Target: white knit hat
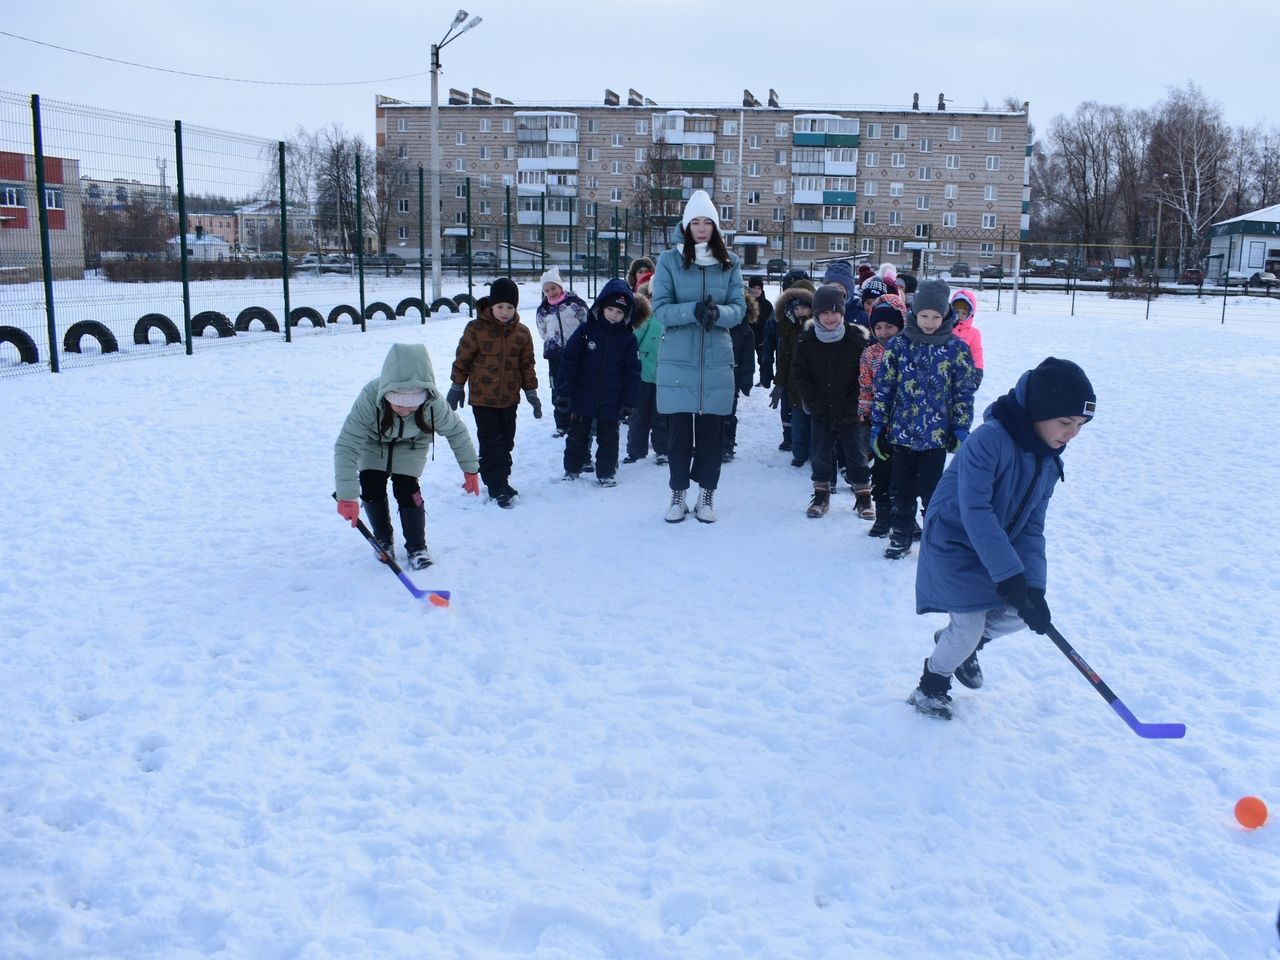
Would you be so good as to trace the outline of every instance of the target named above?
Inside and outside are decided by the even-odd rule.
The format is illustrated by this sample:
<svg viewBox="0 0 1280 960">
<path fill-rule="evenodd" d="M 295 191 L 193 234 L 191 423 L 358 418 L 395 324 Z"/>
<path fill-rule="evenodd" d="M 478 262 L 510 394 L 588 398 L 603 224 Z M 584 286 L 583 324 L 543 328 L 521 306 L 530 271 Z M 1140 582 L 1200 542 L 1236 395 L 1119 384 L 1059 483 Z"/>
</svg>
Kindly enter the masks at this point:
<svg viewBox="0 0 1280 960">
<path fill-rule="evenodd" d="M 690 223 L 694 218 L 703 217 L 710 219 L 719 231 L 720 224 L 717 210 L 710 196 L 703 190 L 696 190 L 691 195 L 686 204 L 682 218 L 681 225 L 687 229 Z"/>
<path fill-rule="evenodd" d="M 541 277 L 540 284 L 544 285 L 548 283 L 553 283 L 563 288 L 565 285 L 557 266 L 551 266 Z"/>
<path fill-rule="evenodd" d="M 421 389 L 388 390 L 384 396 L 387 402 L 396 406 L 414 408 L 420 407 L 427 399 L 426 391 Z"/>
</svg>

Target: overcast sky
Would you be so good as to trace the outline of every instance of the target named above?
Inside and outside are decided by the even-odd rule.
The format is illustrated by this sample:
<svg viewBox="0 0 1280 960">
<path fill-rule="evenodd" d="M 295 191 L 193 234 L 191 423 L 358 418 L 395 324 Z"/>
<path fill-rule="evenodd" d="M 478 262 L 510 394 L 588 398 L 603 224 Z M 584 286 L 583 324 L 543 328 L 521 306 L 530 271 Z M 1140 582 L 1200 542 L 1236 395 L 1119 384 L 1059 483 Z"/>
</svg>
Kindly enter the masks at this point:
<svg viewBox="0 0 1280 960">
<path fill-rule="evenodd" d="M 1061 3 L 1012 2 L 877 4 L 763 2 L 529 2 L 525 0 L 475 0 L 469 11 L 485 21 L 442 51 L 441 100 L 449 87 L 482 89 L 516 101 L 601 101 L 606 86 L 624 95 L 630 86 L 662 104 L 684 101 L 738 104 L 745 86 L 764 102 L 772 86 L 784 105 L 821 103 L 909 106 L 914 91 L 929 108 L 944 91 L 955 109 L 999 104 L 1007 95 L 1030 101 L 1032 122 L 1042 135 L 1052 117 L 1088 99 L 1129 106 L 1151 106 L 1170 88 L 1194 80 L 1234 124 L 1275 123 L 1275 62 L 1280 36 L 1280 16 L 1271 0 L 1218 7 L 1199 1 L 1152 4 L 1089 0 Z M 259 80 L 327 82 L 381 79 L 429 70 L 429 46 L 447 30 L 457 9 L 446 1 L 222 0 L 178 5 L 140 0 L 60 0 L 55 4 L 9 4 L 0 29 L 79 50 L 161 67 Z M 375 94 L 429 102 L 430 75 L 363 85 L 300 87 L 253 85 L 190 78 L 94 60 L 0 35 L 0 89 L 280 139 L 300 125 L 313 129 L 334 122 L 372 138 Z M 823 12 L 801 19 L 798 10 Z"/>
</svg>

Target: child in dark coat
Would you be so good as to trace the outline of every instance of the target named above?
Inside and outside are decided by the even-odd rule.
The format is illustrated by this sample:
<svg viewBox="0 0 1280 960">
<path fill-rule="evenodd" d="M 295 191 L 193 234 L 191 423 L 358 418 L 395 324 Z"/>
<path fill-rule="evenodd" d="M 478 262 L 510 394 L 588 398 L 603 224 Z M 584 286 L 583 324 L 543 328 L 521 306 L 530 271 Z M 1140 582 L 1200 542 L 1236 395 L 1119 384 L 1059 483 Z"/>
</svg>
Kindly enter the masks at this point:
<svg viewBox="0 0 1280 960">
<path fill-rule="evenodd" d="M 837 446 L 841 449 L 855 493 L 855 507 L 870 506 L 870 484 L 866 461 L 859 453 L 857 439 L 859 382 L 859 361 L 867 344 L 861 326 L 845 322 L 845 293 L 838 284 L 824 284 L 815 292 L 813 301 L 814 319 L 808 322 L 797 344 L 790 378 L 811 420 L 812 477 L 814 490 L 807 512 L 812 519 L 824 516 L 829 506 L 834 453 Z"/>
<path fill-rule="evenodd" d="M 571 335 L 562 356 L 556 390 L 556 407 L 571 417 L 564 455 L 565 480 L 577 480 L 590 453 L 592 421 L 596 421 L 597 449 L 595 459 L 596 483 L 601 486 L 613 488 L 618 461 L 619 422 L 628 420 L 638 403 L 641 371 L 636 339 L 629 326 L 635 310 L 634 294 L 625 279 L 615 278 L 606 283 L 589 312 L 587 322 Z"/>
<path fill-rule="evenodd" d="M 745 296 L 746 314 L 744 322 L 730 329 L 731 342 L 734 360 L 735 389 L 731 411 L 725 423 L 725 437 L 722 463 L 732 462 L 735 454 L 738 419 L 736 413 L 740 396 L 749 396 L 755 377 L 755 367 L 759 300 L 748 289 Z"/>
<path fill-rule="evenodd" d="M 1048 631 L 1052 619 L 1045 597 L 1047 573 L 1044 529 L 1048 505 L 1057 482 L 1065 477 L 1060 454 L 1095 413 L 1095 391 L 1082 369 L 1072 362 L 1051 357 L 1021 376 L 1015 387 L 986 410 L 983 423 L 961 447 L 937 487 L 926 516 L 916 583 L 916 613 L 944 612 L 951 618 L 947 626 L 934 634 L 935 646 L 909 702 L 926 715 L 950 720 L 952 711 L 949 693 L 951 676 L 973 689 L 984 682 L 976 653 L 989 640 L 1027 627 L 1041 635 Z"/>
<path fill-rule="evenodd" d="M 927 511 L 929 500 L 942 474 L 948 450 L 955 450 L 966 439 L 973 415 L 974 369 L 968 347 L 951 331 L 954 315 L 950 308 L 950 290 L 944 280 L 930 280 L 920 284 L 903 334 L 889 346 L 875 379 L 875 399 L 872 412 L 871 444 L 874 455 L 885 458 L 880 442 L 892 443 L 892 528 L 885 558 L 899 559 L 911 551 L 916 499 L 920 500 L 922 511 Z"/>
</svg>

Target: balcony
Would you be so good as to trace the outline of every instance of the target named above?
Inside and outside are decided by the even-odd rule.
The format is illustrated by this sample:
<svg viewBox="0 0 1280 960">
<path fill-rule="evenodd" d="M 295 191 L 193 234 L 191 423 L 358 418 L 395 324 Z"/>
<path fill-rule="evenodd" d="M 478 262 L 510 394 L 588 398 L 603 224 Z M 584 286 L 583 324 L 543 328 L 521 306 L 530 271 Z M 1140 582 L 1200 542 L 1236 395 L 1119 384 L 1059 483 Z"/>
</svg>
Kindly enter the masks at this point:
<svg viewBox="0 0 1280 960">
<path fill-rule="evenodd" d="M 682 173 L 691 174 L 697 173 L 708 174 L 714 173 L 715 160 L 702 160 L 680 159 L 680 169 Z"/>
<path fill-rule="evenodd" d="M 807 200 L 802 202 L 815 203 L 820 203 L 827 206 L 851 206 L 856 204 L 856 191 L 823 191 L 821 194 L 821 199 L 817 201 L 811 201 Z"/>
<path fill-rule="evenodd" d="M 823 140 L 823 146 L 836 147 L 856 147 L 860 146 L 860 134 L 827 134 Z"/>
<path fill-rule="evenodd" d="M 824 204 L 824 200 L 825 192 L 818 190 L 798 190 L 793 192 L 792 197 L 792 203 L 798 205 L 802 204 L 820 206 Z"/>
<path fill-rule="evenodd" d="M 818 233 L 823 232 L 822 226 L 824 221 L 820 220 L 801 220 L 797 219 L 792 221 L 792 228 L 793 232 L 802 233 Z"/>
<path fill-rule="evenodd" d="M 858 172 L 858 164 L 856 161 L 850 162 L 845 162 L 825 161 L 822 172 L 829 176 L 857 176 Z"/>
<path fill-rule="evenodd" d="M 577 212 L 571 215 L 568 211 L 552 211 L 548 210 L 545 214 L 545 223 L 547 227 L 578 226 Z M 540 226 L 544 222 L 542 210 L 517 210 L 516 215 L 517 224 L 524 226 Z"/>
<path fill-rule="evenodd" d="M 550 128 L 546 134 L 546 139 L 553 142 L 579 142 L 579 132 L 577 128 L 570 129 L 558 128 Z"/>
<path fill-rule="evenodd" d="M 518 142 L 545 142 L 548 138 L 548 132 L 545 127 L 531 128 L 520 126 L 516 130 Z"/>
<path fill-rule="evenodd" d="M 794 146 L 800 146 L 809 147 L 816 146 L 820 147 L 826 145 L 826 135 L 822 133 L 793 133 L 792 142 Z"/>
<path fill-rule="evenodd" d="M 517 170 L 544 170 L 548 169 L 548 157 L 522 157 L 517 159 Z M 568 158 L 553 158 L 559 160 Z"/>
<path fill-rule="evenodd" d="M 563 156 L 550 156 L 545 159 L 545 169 L 550 170 L 564 170 L 577 171 L 579 168 L 579 158 L 575 156 L 571 157 Z"/>
</svg>

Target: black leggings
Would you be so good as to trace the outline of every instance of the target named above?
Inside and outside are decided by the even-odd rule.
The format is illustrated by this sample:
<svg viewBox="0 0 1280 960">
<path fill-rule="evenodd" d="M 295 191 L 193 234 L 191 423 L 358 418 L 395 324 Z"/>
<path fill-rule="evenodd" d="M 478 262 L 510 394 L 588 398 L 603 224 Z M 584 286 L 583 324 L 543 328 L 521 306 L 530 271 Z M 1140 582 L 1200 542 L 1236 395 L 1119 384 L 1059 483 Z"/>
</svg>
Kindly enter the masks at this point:
<svg viewBox="0 0 1280 960">
<path fill-rule="evenodd" d="M 390 477 L 394 497 L 398 505 L 403 508 L 424 506 L 418 477 L 400 474 L 389 474 L 380 470 L 367 469 L 359 472 L 359 479 L 362 499 L 366 502 L 381 503 L 387 499 L 387 482 Z"/>
</svg>

